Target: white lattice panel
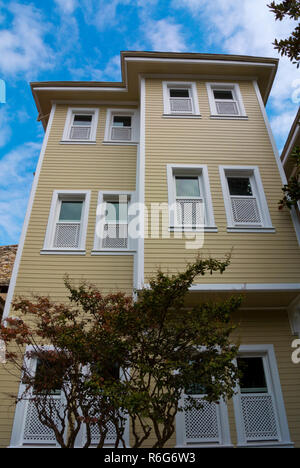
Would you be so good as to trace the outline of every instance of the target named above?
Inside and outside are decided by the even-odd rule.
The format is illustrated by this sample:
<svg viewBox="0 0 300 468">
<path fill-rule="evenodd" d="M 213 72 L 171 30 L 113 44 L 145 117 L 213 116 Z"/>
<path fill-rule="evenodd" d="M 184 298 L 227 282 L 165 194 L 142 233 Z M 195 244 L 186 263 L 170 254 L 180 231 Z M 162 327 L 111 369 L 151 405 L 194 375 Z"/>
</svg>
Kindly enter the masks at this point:
<svg viewBox="0 0 300 468">
<path fill-rule="evenodd" d="M 55 232 L 54 241 L 54 247 L 59 248 L 78 248 L 79 244 L 80 232 L 80 223 L 57 223 Z"/>
<path fill-rule="evenodd" d="M 128 224 L 105 224 L 104 227 L 104 234 L 102 244 L 102 248 L 127 248 L 128 244 Z"/>
<path fill-rule="evenodd" d="M 231 197 L 231 202 L 233 217 L 235 223 L 254 223 L 258 224 L 261 223 L 261 219 L 257 202 L 256 198 Z"/>
<path fill-rule="evenodd" d="M 203 208 L 204 208 L 202 199 L 176 199 L 176 216 L 178 225 L 193 225 L 191 226 L 200 225 L 204 225 L 204 212 Z"/>
<path fill-rule="evenodd" d="M 271 395 L 241 395 L 241 402 L 243 421 L 247 440 L 251 441 L 260 440 L 278 440 L 279 438 L 275 412 L 273 402 Z"/>
<path fill-rule="evenodd" d="M 27 406 L 26 417 L 23 436 L 23 443 L 55 443 L 56 441 L 54 433 L 51 429 L 42 424 L 39 420 L 37 411 L 33 401 L 29 401 L 25 403 Z M 52 417 L 56 420 L 56 424 L 59 424 L 58 419 L 55 412 L 59 412 L 61 407 L 61 399 L 52 397 L 51 401 L 51 405 L 54 408 Z M 47 414 L 50 414 L 50 405 L 47 409 Z"/>
<path fill-rule="evenodd" d="M 131 128 L 127 127 L 112 127 L 111 135 L 111 139 L 114 140 L 124 140 L 128 141 L 131 140 Z"/>
<path fill-rule="evenodd" d="M 170 98 L 170 104 L 171 112 L 192 112 L 192 103 L 191 98 L 184 98 L 178 99 L 174 98 Z"/>
<path fill-rule="evenodd" d="M 116 437 L 116 432 L 114 424 L 112 422 L 108 422 L 108 431 L 106 435 L 105 442 L 105 444 L 109 444 L 111 445 L 115 443 Z M 94 445 L 98 444 L 100 438 L 98 425 L 94 425 L 92 426 L 91 427 L 91 443 Z"/>
<path fill-rule="evenodd" d="M 218 114 L 231 115 L 238 115 L 238 108 L 236 103 L 234 102 L 227 102 L 217 101 L 216 104 L 216 106 Z"/>
<path fill-rule="evenodd" d="M 220 438 L 219 430 L 218 411 L 217 405 L 203 400 L 202 402 L 203 408 L 199 410 L 196 409 L 186 410 L 184 414 L 185 426 L 185 436 L 187 442 L 219 442 Z M 197 399 L 202 400 L 202 398 L 200 397 Z"/>
<path fill-rule="evenodd" d="M 90 134 L 91 128 L 88 126 L 72 126 L 71 129 L 70 135 L 70 139 L 79 139 L 81 140 L 88 139 L 90 138 Z"/>
</svg>

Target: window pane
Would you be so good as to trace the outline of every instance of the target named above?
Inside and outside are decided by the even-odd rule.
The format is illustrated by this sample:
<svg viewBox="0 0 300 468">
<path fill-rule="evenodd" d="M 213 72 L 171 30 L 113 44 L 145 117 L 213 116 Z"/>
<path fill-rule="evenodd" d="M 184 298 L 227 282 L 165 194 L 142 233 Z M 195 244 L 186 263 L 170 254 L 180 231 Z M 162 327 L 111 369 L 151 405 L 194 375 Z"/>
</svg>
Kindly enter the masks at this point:
<svg viewBox="0 0 300 468">
<path fill-rule="evenodd" d="M 235 196 L 251 196 L 253 195 L 250 181 L 249 177 L 227 177 L 230 195 Z"/>
<path fill-rule="evenodd" d="M 200 196 L 200 192 L 199 183 L 198 177 L 176 177 L 176 195 L 182 197 L 198 197 Z"/>
<path fill-rule="evenodd" d="M 92 121 L 92 115 L 75 115 L 73 125 L 76 126 L 76 125 L 81 126 L 90 126 Z"/>
<path fill-rule="evenodd" d="M 170 89 L 170 97 L 177 97 L 189 98 L 189 90 L 187 89 L 178 89 L 174 88 L 176 89 Z"/>
<path fill-rule="evenodd" d="M 106 202 L 106 221 L 109 222 L 117 222 L 121 221 L 123 222 L 127 222 L 127 203 L 111 202 Z"/>
<path fill-rule="evenodd" d="M 226 99 L 232 100 L 233 98 L 233 96 L 232 91 L 228 90 L 215 90 L 213 91 L 214 95 L 214 98 L 217 99 Z"/>
<path fill-rule="evenodd" d="M 43 360 L 37 358 L 37 363 L 35 377 L 35 382 L 33 390 L 34 394 L 41 394 L 45 393 L 55 395 L 59 395 L 63 383 L 62 378 L 63 370 L 61 366 L 57 365 L 57 366 L 49 360 L 43 358 Z"/>
<path fill-rule="evenodd" d="M 114 116 L 113 121 L 113 126 L 124 127 L 130 127 L 131 125 L 131 117 L 129 116 Z"/>
<path fill-rule="evenodd" d="M 81 201 L 62 201 L 61 206 L 59 221 L 80 221 L 81 219 L 82 207 L 83 202 Z"/>
<path fill-rule="evenodd" d="M 250 358 L 238 358 L 237 360 L 238 368 L 243 374 L 240 380 L 240 387 L 242 393 L 267 393 L 268 390 L 266 382 L 264 369 L 263 364 L 263 359 L 260 357 L 252 357 Z"/>
</svg>

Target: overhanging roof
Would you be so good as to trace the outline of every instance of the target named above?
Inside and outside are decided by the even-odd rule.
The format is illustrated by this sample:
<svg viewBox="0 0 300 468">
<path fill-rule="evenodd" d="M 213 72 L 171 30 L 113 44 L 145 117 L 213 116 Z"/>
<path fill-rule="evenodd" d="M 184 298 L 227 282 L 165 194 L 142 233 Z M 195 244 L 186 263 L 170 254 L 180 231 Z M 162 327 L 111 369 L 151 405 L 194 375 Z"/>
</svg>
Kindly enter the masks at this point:
<svg viewBox="0 0 300 468">
<path fill-rule="evenodd" d="M 278 59 L 272 58 L 217 54 L 187 53 L 150 52 L 122 51 L 121 56 L 121 62 L 122 82 L 71 81 L 31 82 L 31 88 L 38 110 L 40 119 L 45 127 L 50 113 L 52 102 L 59 100 L 90 102 L 101 101 L 118 102 L 122 101 L 131 102 L 139 101 L 139 75 L 175 75 L 182 78 L 198 75 L 204 77 L 217 79 L 231 76 L 237 79 L 249 78 L 256 79 L 264 102 L 266 104 L 278 66 Z"/>
</svg>

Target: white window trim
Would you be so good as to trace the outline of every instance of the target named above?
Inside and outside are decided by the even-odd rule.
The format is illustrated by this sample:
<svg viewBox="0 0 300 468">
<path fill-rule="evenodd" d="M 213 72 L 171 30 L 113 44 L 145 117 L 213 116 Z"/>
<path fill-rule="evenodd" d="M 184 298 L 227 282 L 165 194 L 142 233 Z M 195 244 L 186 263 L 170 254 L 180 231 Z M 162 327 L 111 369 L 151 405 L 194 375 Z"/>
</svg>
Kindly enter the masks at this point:
<svg viewBox="0 0 300 468">
<path fill-rule="evenodd" d="M 138 109 L 108 108 L 106 114 L 106 123 L 105 128 L 104 139 L 103 144 L 113 144 L 117 145 L 120 144 L 124 145 L 129 144 L 127 145 L 137 144 L 139 141 L 139 113 Z M 131 140 L 111 140 L 111 132 L 113 117 L 115 116 L 130 116 L 132 120 L 132 124 L 131 129 L 132 129 L 131 136 Z"/>
<path fill-rule="evenodd" d="M 223 398 L 221 398 L 219 404 L 216 404 L 216 408 L 218 421 L 219 442 L 202 441 L 190 443 L 186 440 L 185 421 L 185 412 L 183 411 L 177 412 L 176 417 L 176 448 L 197 447 L 201 448 L 208 447 L 233 447 L 231 440 L 227 406 Z M 184 406 L 184 394 L 183 394 L 180 401 L 180 406 Z"/>
<path fill-rule="evenodd" d="M 103 203 L 105 196 L 119 196 L 124 195 L 130 198 L 128 205 L 128 212 L 130 207 L 135 201 L 135 192 L 131 191 L 99 191 L 98 196 L 98 200 L 96 212 L 96 219 L 93 251 L 92 249 L 91 255 L 135 255 L 136 249 L 135 240 L 130 238 L 128 234 L 128 244 L 127 248 L 102 248 L 101 244 L 102 242 L 102 237 L 98 235 L 98 230 L 102 231 L 106 220 L 102 216 L 99 209 Z M 130 213 L 128 216 L 128 226 L 130 221 Z"/>
<path fill-rule="evenodd" d="M 28 400 L 23 400 L 18 402 L 16 406 L 13 425 L 11 439 L 10 443 L 9 448 L 25 448 L 23 447 L 38 448 L 49 447 L 49 443 L 43 443 L 24 444 L 23 440 L 24 428 L 26 420 L 26 416 L 27 404 Z M 24 363 L 31 373 L 35 373 L 37 361 L 36 358 L 32 358 L 24 357 Z M 21 381 L 19 387 L 18 397 L 19 399 L 25 390 L 25 386 Z M 41 348 L 46 351 L 50 351 L 54 350 L 54 346 L 45 346 L 45 345 Z M 34 347 L 27 345 L 26 348 L 26 352 L 35 351 Z M 50 446 L 54 448 L 58 448 L 59 446 L 55 440 Z M 60 397 L 63 398 L 63 393 Z M 67 427 L 65 433 L 67 433 Z"/>
<path fill-rule="evenodd" d="M 267 201 L 265 195 L 258 166 L 219 166 L 220 177 L 227 220 L 227 232 L 275 232 L 270 216 Z M 248 176 L 252 178 L 252 189 L 254 189 L 255 194 L 259 208 L 259 210 L 262 220 L 261 225 L 241 224 L 236 224 L 233 219 L 231 206 L 229 189 L 227 181 L 227 176 L 228 172 L 242 176 Z"/>
<path fill-rule="evenodd" d="M 43 248 L 40 253 L 43 254 L 85 254 L 85 245 L 88 221 L 89 207 L 91 194 L 90 190 L 55 190 L 53 193 L 50 210 L 46 232 Z M 80 239 L 78 248 L 54 248 L 53 243 L 56 220 L 59 215 L 60 200 L 68 199 L 68 198 L 76 200 L 77 199 L 83 200 L 82 218 L 81 219 Z"/>
<path fill-rule="evenodd" d="M 206 83 L 207 92 L 210 108 L 211 114 L 211 118 L 220 119 L 248 119 L 245 109 L 239 85 L 236 83 Z M 216 89 L 231 90 L 236 101 L 239 112 L 239 115 L 233 114 L 222 114 L 218 113 L 213 92 Z"/>
<path fill-rule="evenodd" d="M 236 389 L 238 393 L 234 394 L 233 401 L 237 433 L 237 445 L 240 447 L 293 447 L 293 444 L 291 440 L 288 425 L 278 370 L 274 348 L 273 344 L 261 344 L 259 345 L 241 345 L 239 348 L 239 356 L 244 357 L 263 357 L 265 368 L 268 371 L 266 377 L 270 386 L 274 398 L 275 410 L 277 414 L 277 418 L 280 440 L 276 441 L 248 442 L 246 439 L 242 417 L 242 413 L 239 387 Z"/>
<path fill-rule="evenodd" d="M 170 116 L 179 118 L 182 117 L 186 118 L 196 116 L 201 117 L 199 106 L 196 82 L 166 81 L 162 81 L 163 90 L 163 94 L 164 116 Z M 187 88 L 190 90 L 192 105 L 192 112 L 188 113 L 189 112 L 172 112 L 170 108 L 170 95 L 169 90 L 172 88 Z"/>
<path fill-rule="evenodd" d="M 99 108 L 68 108 L 66 120 L 65 124 L 61 143 L 68 143 L 85 144 L 96 143 L 96 136 L 99 114 Z M 92 114 L 91 130 L 89 139 L 70 139 L 70 133 L 71 125 L 75 114 Z"/>
<path fill-rule="evenodd" d="M 203 191 L 204 204 L 205 208 L 205 216 L 206 222 L 203 228 L 199 229 L 209 232 L 217 232 L 217 228 L 215 224 L 212 200 L 207 165 L 191 165 L 169 164 L 167 166 L 168 203 L 170 207 L 175 206 L 176 198 L 175 175 L 182 175 L 197 176 L 201 177 L 201 187 Z M 170 230 L 175 231 L 187 231 L 196 232 L 197 229 L 176 225 L 175 214 L 174 210 L 169 209 L 169 222 Z"/>
</svg>

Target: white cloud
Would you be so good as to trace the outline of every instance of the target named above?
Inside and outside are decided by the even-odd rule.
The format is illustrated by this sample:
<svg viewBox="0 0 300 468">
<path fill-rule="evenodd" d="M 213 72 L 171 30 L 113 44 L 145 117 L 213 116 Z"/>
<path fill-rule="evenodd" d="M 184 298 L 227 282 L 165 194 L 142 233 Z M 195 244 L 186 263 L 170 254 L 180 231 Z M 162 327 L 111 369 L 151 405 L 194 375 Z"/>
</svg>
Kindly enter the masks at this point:
<svg viewBox="0 0 300 468">
<path fill-rule="evenodd" d="M 87 24 L 91 24 L 97 27 L 98 30 L 101 31 L 115 24 L 120 21 L 120 18 L 117 18 L 117 11 L 118 7 L 132 4 L 132 0 L 109 0 L 111 1 L 103 0 L 81 0 L 80 5 Z"/>
<path fill-rule="evenodd" d="M 103 81 L 121 81 L 121 75 L 120 54 L 115 56 L 111 57 L 103 68 L 98 67 L 99 63 L 91 62 L 84 66 L 80 68 L 77 67 L 75 68 L 70 67 L 69 70 L 72 75 L 72 80 L 80 80 Z"/>
<path fill-rule="evenodd" d="M 143 28 L 144 32 L 145 39 L 149 41 L 153 50 L 158 51 L 181 52 L 187 50 L 187 47 L 184 34 L 182 31 L 181 25 L 177 24 L 170 18 L 166 18 L 157 21 L 151 20 L 147 20 Z"/>
<path fill-rule="evenodd" d="M 295 111 L 293 110 L 289 111 L 283 112 L 276 116 L 272 117 L 270 121 L 273 132 L 277 135 L 278 138 L 283 137 L 285 137 L 289 132 L 296 115 Z"/>
<path fill-rule="evenodd" d="M 75 9 L 77 8 L 78 4 L 77 0 L 55 0 L 55 2 L 61 11 L 65 14 L 70 14 L 74 13 Z"/>
<path fill-rule="evenodd" d="M 1 8 L 12 16 L 12 20 L 10 28 L 0 30 L 0 72 L 6 76 L 10 76 L 20 73 L 25 74 L 26 79 L 31 79 L 36 75 L 39 70 L 47 69 L 51 67 L 53 58 L 52 50 L 45 44 L 45 36 L 48 31 L 49 25 L 43 21 L 41 15 L 37 9 L 31 5 L 26 5 L 14 2 L 6 4 L 0 3 Z"/>
<path fill-rule="evenodd" d="M 33 178 L 33 172 L 35 168 L 40 147 L 40 144 L 30 142 L 16 148 L 5 155 L 0 161 L 0 184 L 1 188 L 0 193 L 0 243 L 1 245 L 8 236 L 11 240 L 10 243 L 16 243 L 18 240 L 26 210 L 27 202 Z"/>
</svg>

